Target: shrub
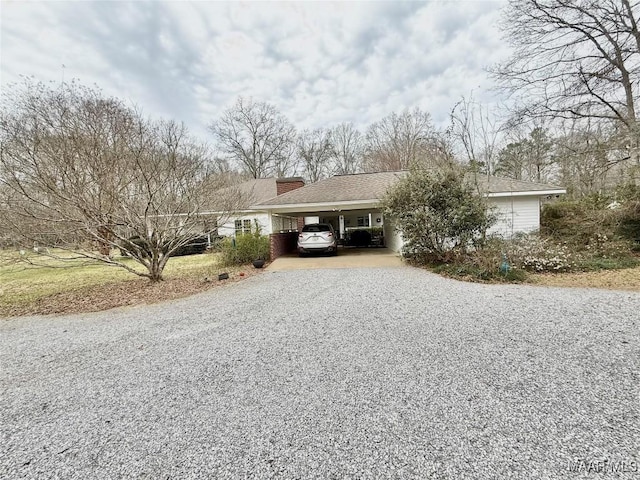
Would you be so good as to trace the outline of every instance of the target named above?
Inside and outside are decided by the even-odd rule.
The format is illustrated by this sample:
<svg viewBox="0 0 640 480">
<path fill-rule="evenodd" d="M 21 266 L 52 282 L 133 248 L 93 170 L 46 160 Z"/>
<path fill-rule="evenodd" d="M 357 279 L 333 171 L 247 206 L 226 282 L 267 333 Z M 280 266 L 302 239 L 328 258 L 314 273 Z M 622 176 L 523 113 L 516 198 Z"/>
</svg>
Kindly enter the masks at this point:
<svg viewBox="0 0 640 480">
<path fill-rule="evenodd" d="M 221 252 L 226 237 L 222 236 L 212 236 L 211 239 L 210 251 L 215 252 Z"/>
<path fill-rule="evenodd" d="M 476 281 L 521 282 L 526 280 L 527 272 L 540 273 L 557 273 L 562 272 L 628 268 L 640 265 L 640 259 L 629 254 L 629 242 L 613 241 L 602 235 L 594 235 L 592 242 L 580 250 L 566 243 L 560 243 L 550 238 L 543 238 L 537 235 L 529 234 L 506 240 L 499 237 L 488 237 L 480 249 L 450 258 L 446 263 L 432 264 L 433 271 L 457 278 Z M 501 268 L 504 260 L 507 261 L 508 268 Z"/>
<path fill-rule="evenodd" d="M 484 248 L 471 253 L 457 258 L 450 263 L 439 264 L 433 267 L 434 272 L 460 279 L 485 282 L 505 282 L 509 283 L 522 282 L 527 279 L 527 273 L 523 270 L 511 264 L 507 270 L 501 268 L 503 262 L 502 255 L 490 249 Z"/>
<path fill-rule="evenodd" d="M 465 181 L 463 172 L 452 168 L 446 171 L 434 172 L 414 169 L 394 185 L 388 192 L 383 202 L 385 214 L 395 217 L 405 240 L 403 254 L 412 261 L 421 264 L 447 261 L 456 256 L 466 252 L 483 237 L 488 227 L 495 221 L 495 217 L 489 213 L 485 199 L 474 192 L 473 187 Z"/>
<path fill-rule="evenodd" d="M 623 238 L 636 242 L 640 242 L 640 201 L 631 201 L 624 204 L 618 213 L 619 217 L 618 227 L 616 232 Z"/>
<path fill-rule="evenodd" d="M 595 236 L 603 236 L 613 240 L 620 239 L 635 241 L 640 241 L 640 199 L 621 199 L 622 203 L 609 199 L 604 203 L 591 198 L 578 201 L 562 201 L 545 204 L 542 209 L 541 216 L 541 233 L 560 241 L 579 245 L 593 243 Z M 618 208 L 608 208 L 613 204 L 618 205 Z"/>
<path fill-rule="evenodd" d="M 631 252 L 629 241 L 613 240 L 604 235 L 596 234 L 591 237 L 587 244 L 581 245 L 571 244 L 567 242 L 560 243 L 551 238 L 544 238 L 534 235 L 525 235 L 505 243 L 504 249 L 513 264 L 528 271 L 541 273 L 546 272 L 561 272 L 627 268 L 637 266 L 640 262 Z"/>
<path fill-rule="evenodd" d="M 530 266 L 538 271 L 552 271 L 555 266 L 561 267 L 557 271 L 566 271 L 563 261 L 569 250 L 573 265 L 569 268 L 576 270 L 585 270 L 619 268 L 624 268 L 639 263 L 634 256 L 640 249 L 640 204 L 637 187 L 626 187 L 612 196 L 596 195 L 577 201 L 565 201 L 548 204 L 543 207 L 541 218 L 541 233 L 549 238 L 547 244 L 554 250 L 561 261 L 550 269 L 538 262 L 533 262 Z"/>
<path fill-rule="evenodd" d="M 593 235 L 598 234 L 612 237 L 616 228 L 617 222 L 615 211 L 596 205 L 591 201 L 584 200 L 579 202 L 575 201 L 559 201 L 543 205 L 541 213 L 541 226 L 540 233 L 544 236 L 552 238 L 558 241 L 576 244 L 586 244 Z"/>
<path fill-rule="evenodd" d="M 559 244 L 551 240 L 542 238 L 535 235 L 526 235 L 517 238 L 505 244 L 506 254 L 512 263 L 525 270 L 535 272 L 566 272 L 574 269 L 577 265 L 577 255 L 575 251 L 566 244 Z"/>
<path fill-rule="evenodd" d="M 249 233 L 247 234 L 239 235 L 235 238 L 227 238 L 222 243 L 222 262 L 226 265 L 241 265 L 250 263 L 257 259 L 268 260 L 270 255 L 270 244 L 269 237 L 255 233 Z"/>
<path fill-rule="evenodd" d="M 508 242 L 499 237 L 488 237 L 481 247 L 471 251 L 451 257 L 446 263 L 438 263 L 432 266 L 432 271 L 458 279 L 485 282 L 505 282 L 509 283 L 526 281 L 527 273 L 516 265 L 510 263 L 503 265 L 506 259 L 505 253 L 507 249 Z"/>
</svg>

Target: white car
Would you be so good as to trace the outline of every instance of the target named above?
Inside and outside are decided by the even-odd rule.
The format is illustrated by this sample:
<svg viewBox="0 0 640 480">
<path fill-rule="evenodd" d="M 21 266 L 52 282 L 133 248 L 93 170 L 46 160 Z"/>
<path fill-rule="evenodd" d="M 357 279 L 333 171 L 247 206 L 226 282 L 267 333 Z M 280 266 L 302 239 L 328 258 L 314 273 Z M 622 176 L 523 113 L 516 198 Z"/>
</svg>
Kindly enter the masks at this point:
<svg viewBox="0 0 640 480">
<path fill-rule="evenodd" d="M 337 239 L 333 228 L 330 224 L 320 223 L 308 224 L 304 226 L 298 237 L 297 249 L 300 256 L 310 253 L 330 253 L 337 256 Z"/>
</svg>

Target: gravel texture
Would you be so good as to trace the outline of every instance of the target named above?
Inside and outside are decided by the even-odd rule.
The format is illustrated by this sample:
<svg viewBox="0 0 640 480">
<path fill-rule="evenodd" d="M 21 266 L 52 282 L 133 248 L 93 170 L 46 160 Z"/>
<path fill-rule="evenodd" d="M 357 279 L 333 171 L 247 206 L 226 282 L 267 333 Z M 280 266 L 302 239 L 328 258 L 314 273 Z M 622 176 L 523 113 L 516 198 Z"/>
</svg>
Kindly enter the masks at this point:
<svg viewBox="0 0 640 480">
<path fill-rule="evenodd" d="M 299 271 L 269 273 L 175 302 L 85 315 L 0 320 L 0 478 L 284 478 L 361 479 L 386 478 L 490 479 L 501 478 L 640 478 L 640 297 L 638 293 L 462 283 L 408 268 Z M 579 460 L 582 472 L 569 472 L 570 462 Z M 618 473 L 594 472 L 598 468 L 614 468 Z"/>
</svg>

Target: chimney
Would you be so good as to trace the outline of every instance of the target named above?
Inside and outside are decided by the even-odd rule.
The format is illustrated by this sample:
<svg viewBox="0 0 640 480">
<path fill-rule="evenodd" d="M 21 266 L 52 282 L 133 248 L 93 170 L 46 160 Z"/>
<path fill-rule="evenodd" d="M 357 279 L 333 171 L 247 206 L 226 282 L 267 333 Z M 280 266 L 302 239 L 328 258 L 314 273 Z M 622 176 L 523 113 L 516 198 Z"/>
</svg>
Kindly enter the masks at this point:
<svg viewBox="0 0 640 480">
<path fill-rule="evenodd" d="M 278 196 L 288 192 L 302 187 L 305 185 L 304 181 L 302 177 L 289 177 L 287 178 L 280 178 L 276 179 L 276 183 L 277 193 Z"/>
</svg>

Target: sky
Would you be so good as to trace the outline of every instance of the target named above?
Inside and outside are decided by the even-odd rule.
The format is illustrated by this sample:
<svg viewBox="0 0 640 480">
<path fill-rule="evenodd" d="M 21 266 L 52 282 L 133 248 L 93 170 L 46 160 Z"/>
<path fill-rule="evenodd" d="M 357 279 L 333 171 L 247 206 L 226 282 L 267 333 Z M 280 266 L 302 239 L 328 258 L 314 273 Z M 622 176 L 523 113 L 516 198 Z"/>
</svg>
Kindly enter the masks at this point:
<svg viewBox="0 0 640 480">
<path fill-rule="evenodd" d="M 463 95 L 490 104 L 501 101 L 485 68 L 508 58 L 509 49 L 501 37 L 499 23 L 502 1 L 482 0 L 460 0 L 413 2 L 276 2 L 96 1 L 76 2 L 54 1 L 38 2 L 2 0 L 0 7 L 0 87 L 5 92 L 24 75 L 40 81 L 58 83 L 75 79 L 86 85 L 97 85 L 106 95 L 115 96 L 142 109 L 147 115 L 183 121 L 195 135 L 211 141 L 208 126 L 241 96 L 274 104 L 298 129 L 330 127 L 341 122 L 352 122 L 361 129 L 391 113 L 416 106 L 430 113 L 436 126 L 445 127 L 452 107 Z"/>
</svg>

